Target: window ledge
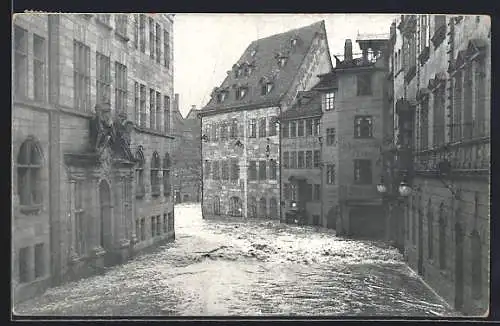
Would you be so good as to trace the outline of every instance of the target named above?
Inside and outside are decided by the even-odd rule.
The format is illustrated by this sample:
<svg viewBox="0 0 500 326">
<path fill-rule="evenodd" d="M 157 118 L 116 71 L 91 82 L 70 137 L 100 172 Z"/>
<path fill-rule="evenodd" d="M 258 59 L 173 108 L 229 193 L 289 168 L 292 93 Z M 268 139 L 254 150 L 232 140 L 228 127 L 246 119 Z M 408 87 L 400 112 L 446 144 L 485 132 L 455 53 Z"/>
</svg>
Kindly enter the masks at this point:
<svg viewBox="0 0 500 326">
<path fill-rule="evenodd" d="M 28 215 L 36 215 L 40 213 L 43 207 L 42 203 L 38 205 L 20 205 L 19 208 L 21 212 L 22 213 Z"/>
</svg>

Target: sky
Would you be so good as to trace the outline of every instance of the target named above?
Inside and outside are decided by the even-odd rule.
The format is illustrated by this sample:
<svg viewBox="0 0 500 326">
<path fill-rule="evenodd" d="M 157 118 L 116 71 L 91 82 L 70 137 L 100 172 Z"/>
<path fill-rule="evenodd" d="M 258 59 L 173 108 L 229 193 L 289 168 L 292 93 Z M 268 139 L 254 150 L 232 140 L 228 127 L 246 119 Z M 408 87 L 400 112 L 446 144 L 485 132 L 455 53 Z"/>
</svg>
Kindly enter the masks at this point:
<svg viewBox="0 0 500 326">
<path fill-rule="evenodd" d="M 251 42 L 258 39 L 308 25 L 324 19 L 331 56 L 338 54 L 343 54 L 345 39 L 351 39 L 353 43 L 353 54 L 360 52 L 355 42 L 357 35 L 366 33 L 375 34 L 389 33 L 390 26 L 397 15 L 389 14 L 211 14 L 207 13 L 201 14 L 176 14 L 174 20 L 174 92 L 179 94 L 179 109 L 183 116 L 187 115 L 193 104 L 199 109 L 208 103 L 213 88 L 221 84 L 225 77 L 227 72 L 240 57 Z"/>
</svg>

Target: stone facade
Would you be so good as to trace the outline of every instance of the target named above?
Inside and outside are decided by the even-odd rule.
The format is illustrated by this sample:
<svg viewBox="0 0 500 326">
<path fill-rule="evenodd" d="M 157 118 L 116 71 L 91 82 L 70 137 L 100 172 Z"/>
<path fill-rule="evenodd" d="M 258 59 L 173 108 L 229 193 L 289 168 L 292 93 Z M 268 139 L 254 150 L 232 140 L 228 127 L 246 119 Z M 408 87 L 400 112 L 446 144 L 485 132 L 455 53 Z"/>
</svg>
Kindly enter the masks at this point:
<svg viewBox="0 0 500 326">
<path fill-rule="evenodd" d="M 415 67 L 415 72 L 407 70 L 403 89 L 395 84 L 394 97 L 403 99 L 410 103 L 411 118 L 414 123 L 411 143 L 413 147 L 413 192 L 407 206 L 399 217 L 405 221 L 404 234 L 405 255 L 409 263 L 450 305 L 468 315 L 483 315 L 488 309 L 489 296 L 490 236 L 489 191 L 490 129 L 491 57 L 490 18 L 485 16 L 406 15 L 396 22 L 400 28 L 397 32 L 404 42 L 411 38 L 415 38 L 416 57 L 411 56 L 406 68 Z M 404 110 L 397 112 L 395 119 L 402 120 Z M 443 96 L 443 105 L 439 106 L 439 97 Z M 451 172 L 446 172 L 445 167 L 449 167 Z M 395 48 L 393 55 L 400 52 Z M 397 125 L 404 125 L 398 120 Z"/>
<path fill-rule="evenodd" d="M 172 15 L 145 15 L 146 26 L 151 19 L 156 42 L 155 50 L 150 54 L 149 32 L 136 34 L 145 40 L 144 54 L 140 49 L 140 40 L 136 49 L 135 15 L 39 14 L 19 14 L 14 17 L 16 58 L 13 66 L 14 76 L 12 122 L 12 185 L 13 229 L 12 272 L 14 301 L 24 300 L 47 287 L 67 280 L 101 271 L 104 265 L 122 261 L 142 249 L 160 241 L 174 238 L 172 197 L 168 181 L 159 182 L 159 189 L 152 194 L 150 175 L 151 159 L 155 151 L 162 159 L 171 151 L 173 138 L 170 134 L 169 101 L 173 94 Z M 119 131 L 121 120 L 119 114 L 126 114 L 123 126 L 133 126 L 128 136 L 129 149 L 134 154 L 140 149 L 144 158 L 143 180 L 144 192 L 138 185 L 135 160 L 116 157 L 115 149 L 104 146 L 100 152 L 94 147 L 90 128 L 96 116 L 95 107 L 108 100 L 114 133 Z M 154 90 L 154 99 L 161 99 L 161 105 L 150 106 L 150 97 L 145 95 L 146 121 L 150 122 L 149 107 L 156 109 L 155 116 L 159 124 L 140 126 L 135 81 Z M 32 148 L 29 159 L 38 161 L 26 166 L 23 148 Z M 79 88 L 82 100 L 77 105 L 75 80 L 88 86 Z M 98 68 L 98 58 L 104 58 L 109 62 L 108 70 Z M 107 98 L 97 98 L 98 89 L 109 90 Z M 33 170 L 33 177 L 26 177 L 25 169 Z M 118 69 L 126 72 L 118 80 Z M 145 234 L 142 238 L 136 234 L 136 229 Z M 167 43 L 163 42 L 165 35 L 170 35 Z M 98 71 L 108 77 L 98 78 Z M 75 68 L 76 59 L 82 65 Z M 168 187 L 163 192 L 163 183 Z"/>
</svg>

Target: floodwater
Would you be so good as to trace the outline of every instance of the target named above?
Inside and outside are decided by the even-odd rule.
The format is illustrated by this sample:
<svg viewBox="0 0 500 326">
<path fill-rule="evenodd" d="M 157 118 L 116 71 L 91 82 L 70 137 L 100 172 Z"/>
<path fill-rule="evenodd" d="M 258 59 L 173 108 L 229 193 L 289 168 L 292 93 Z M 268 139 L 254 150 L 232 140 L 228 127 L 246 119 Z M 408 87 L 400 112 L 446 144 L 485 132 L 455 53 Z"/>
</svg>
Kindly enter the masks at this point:
<svg viewBox="0 0 500 326">
<path fill-rule="evenodd" d="M 17 305 L 14 312 L 23 315 L 103 316 L 309 316 L 454 316 L 454 312 L 439 298 L 435 296 L 405 264 L 399 252 L 381 242 L 353 240 L 336 236 L 334 231 L 280 224 L 274 221 L 202 220 L 200 205 L 194 204 L 176 205 L 176 241 L 139 256 L 123 265 L 110 268 L 103 274 L 84 279 L 47 290 L 43 295 Z"/>
</svg>

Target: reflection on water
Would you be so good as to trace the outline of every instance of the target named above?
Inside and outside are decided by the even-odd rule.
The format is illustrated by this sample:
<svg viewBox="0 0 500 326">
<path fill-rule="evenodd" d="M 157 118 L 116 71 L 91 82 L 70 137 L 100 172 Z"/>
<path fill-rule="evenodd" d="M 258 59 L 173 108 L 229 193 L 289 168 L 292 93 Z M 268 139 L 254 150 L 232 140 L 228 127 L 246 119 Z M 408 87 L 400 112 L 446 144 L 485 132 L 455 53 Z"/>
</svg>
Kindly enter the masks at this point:
<svg viewBox="0 0 500 326">
<path fill-rule="evenodd" d="M 424 286 L 413 272 L 408 269 L 397 251 L 382 243 L 370 241 L 359 241 L 336 237 L 333 231 L 285 225 L 270 221 L 202 220 L 198 205 L 184 205 L 176 207 L 176 241 L 149 253 L 141 255 L 124 265 L 109 269 L 106 274 L 85 279 L 48 290 L 44 295 L 18 305 L 15 310 L 18 314 L 41 315 L 105 315 L 128 316 L 195 315 L 269 315 L 404 316 L 450 316 L 454 313 Z"/>
</svg>

